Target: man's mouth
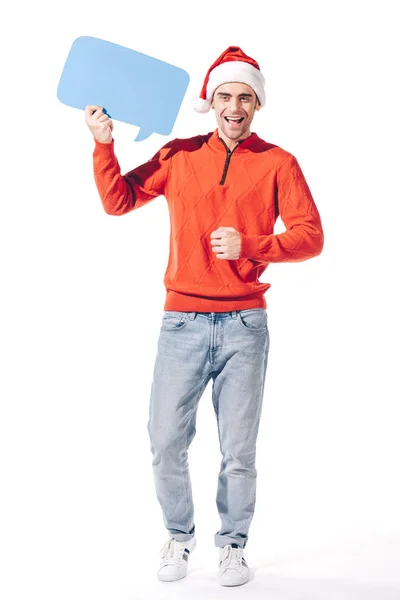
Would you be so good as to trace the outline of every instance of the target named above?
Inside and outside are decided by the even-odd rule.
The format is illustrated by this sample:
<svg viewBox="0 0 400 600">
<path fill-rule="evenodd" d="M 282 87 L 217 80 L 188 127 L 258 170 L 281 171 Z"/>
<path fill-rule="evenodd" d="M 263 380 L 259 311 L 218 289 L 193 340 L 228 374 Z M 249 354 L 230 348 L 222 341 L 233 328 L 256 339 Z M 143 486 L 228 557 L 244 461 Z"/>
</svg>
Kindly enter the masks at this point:
<svg viewBox="0 0 400 600">
<path fill-rule="evenodd" d="M 229 124 L 234 126 L 240 124 L 244 119 L 244 117 L 234 116 L 225 116 L 224 118 L 228 123 Z"/>
</svg>

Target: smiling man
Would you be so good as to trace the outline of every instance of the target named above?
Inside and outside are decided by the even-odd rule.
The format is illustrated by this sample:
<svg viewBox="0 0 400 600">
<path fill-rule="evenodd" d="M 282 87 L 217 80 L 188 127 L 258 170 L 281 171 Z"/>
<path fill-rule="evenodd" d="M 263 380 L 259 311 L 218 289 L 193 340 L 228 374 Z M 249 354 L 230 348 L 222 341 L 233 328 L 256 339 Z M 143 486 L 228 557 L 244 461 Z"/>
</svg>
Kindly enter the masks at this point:
<svg viewBox="0 0 400 600">
<path fill-rule="evenodd" d="M 259 110 L 260 106 L 258 99 L 255 93 L 248 85 L 240 83 L 228 83 L 218 87 L 214 95 L 212 107 L 214 108 L 217 122 L 219 127 L 220 136 L 224 141 L 230 150 L 233 150 L 237 142 L 251 135 L 250 126 L 256 110 Z"/>
<path fill-rule="evenodd" d="M 240 83 L 227 83 L 218 87 L 214 95 L 212 106 L 215 111 L 216 118 L 219 129 L 219 134 L 229 150 L 233 150 L 238 141 L 242 140 L 251 135 L 250 126 L 255 113 L 260 107 L 259 101 L 255 93 L 248 85 Z"/>
<path fill-rule="evenodd" d="M 305 261 L 321 253 L 324 239 L 320 217 L 313 198 L 296 158 L 283 148 L 262 139 L 250 129 L 254 116 L 265 104 L 264 78 L 257 62 L 233 45 L 225 51 L 208 70 L 200 95 L 192 105 L 199 113 L 214 110 L 218 127 L 212 132 L 190 138 L 170 140 L 148 161 L 122 176 L 114 150 L 113 123 L 99 106 L 86 106 L 86 122 L 95 139 L 94 172 L 97 188 L 105 211 L 111 215 L 122 215 L 144 206 L 159 196 L 165 196 L 170 214 L 170 237 L 169 258 L 164 277 L 166 294 L 151 388 L 148 427 L 156 492 L 169 536 L 162 549 L 158 577 L 161 581 L 174 581 L 186 577 L 189 557 L 196 545 L 193 498 L 188 463 L 188 449 L 195 435 L 198 403 L 208 383 L 212 379 L 212 400 L 217 422 L 220 447 L 222 455 L 216 499 L 221 525 L 214 537 L 215 546 L 219 547 L 218 582 L 225 586 L 236 586 L 248 582 L 250 574 L 244 555 L 255 507 L 257 471 L 255 465 L 256 443 L 260 421 L 269 348 L 269 338 L 265 294 L 271 284 L 258 280 L 270 263 Z M 274 234 L 274 225 L 279 214 L 286 229 L 283 233 Z M 145 290 L 147 282 L 137 282 Z"/>
</svg>

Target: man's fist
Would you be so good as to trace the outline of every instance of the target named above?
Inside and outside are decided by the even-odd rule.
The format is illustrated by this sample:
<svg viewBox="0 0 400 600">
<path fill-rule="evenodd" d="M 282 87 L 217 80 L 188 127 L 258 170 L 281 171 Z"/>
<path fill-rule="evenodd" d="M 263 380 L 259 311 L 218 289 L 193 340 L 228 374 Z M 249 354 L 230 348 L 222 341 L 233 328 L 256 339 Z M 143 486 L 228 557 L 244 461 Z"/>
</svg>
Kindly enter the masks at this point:
<svg viewBox="0 0 400 600">
<path fill-rule="evenodd" d="M 213 231 L 210 235 L 211 240 L 212 250 L 216 254 L 216 258 L 221 259 L 235 260 L 239 259 L 241 251 L 241 234 L 234 227 L 224 227 L 220 226 L 217 230 Z"/>
<path fill-rule="evenodd" d="M 112 141 L 113 124 L 111 120 L 103 111 L 102 107 L 95 105 L 89 105 L 85 107 L 85 121 L 95 139 L 103 143 L 108 143 Z"/>
</svg>

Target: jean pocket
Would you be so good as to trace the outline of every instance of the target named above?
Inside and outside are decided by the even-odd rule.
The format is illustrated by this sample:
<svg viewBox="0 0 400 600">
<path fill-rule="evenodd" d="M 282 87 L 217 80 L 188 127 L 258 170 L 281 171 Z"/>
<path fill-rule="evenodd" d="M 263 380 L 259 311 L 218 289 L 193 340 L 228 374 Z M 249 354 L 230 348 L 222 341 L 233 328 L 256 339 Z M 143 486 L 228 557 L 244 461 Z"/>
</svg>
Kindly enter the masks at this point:
<svg viewBox="0 0 400 600">
<path fill-rule="evenodd" d="M 186 325 L 188 321 L 188 316 L 176 311 L 165 311 L 162 318 L 161 330 L 168 331 L 177 331 L 183 329 Z"/>
<path fill-rule="evenodd" d="M 237 320 L 240 326 L 248 331 L 261 332 L 267 331 L 267 311 L 263 307 L 258 309 L 246 309 L 238 311 L 238 318 Z"/>
</svg>

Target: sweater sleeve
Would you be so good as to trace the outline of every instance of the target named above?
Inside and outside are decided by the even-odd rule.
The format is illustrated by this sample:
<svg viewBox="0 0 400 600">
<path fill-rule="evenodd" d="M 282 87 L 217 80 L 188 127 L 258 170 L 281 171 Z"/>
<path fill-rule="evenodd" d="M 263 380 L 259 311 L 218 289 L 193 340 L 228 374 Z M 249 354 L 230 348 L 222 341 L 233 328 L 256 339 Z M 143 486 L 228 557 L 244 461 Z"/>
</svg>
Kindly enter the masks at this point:
<svg viewBox="0 0 400 600">
<path fill-rule="evenodd" d="M 324 236 L 320 216 L 302 171 L 295 157 L 291 155 L 278 169 L 277 176 L 277 192 L 279 211 L 283 223 L 286 228 L 285 232 L 279 234 L 259 235 L 246 235 L 241 233 L 241 251 L 240 258 L 244 257 L 249 258 L 261 263 L 282 262 L 300 262 L 320 254 L 324 244 Z"/>
<path fill-rule="evenodd" d="M 93 153 L 93 164 L 95 181 L 105 212 L 110 215 L 122 215 L 140 207 L 164 193 L 168 178 L 172 153 L 172 142 L 168 142 L 147 162 L 121 176 L 121 169 L 114 151 L 114 140 L 108 143 L 99 142 L 95 138 L 95 147 Z"/>
</svg>

